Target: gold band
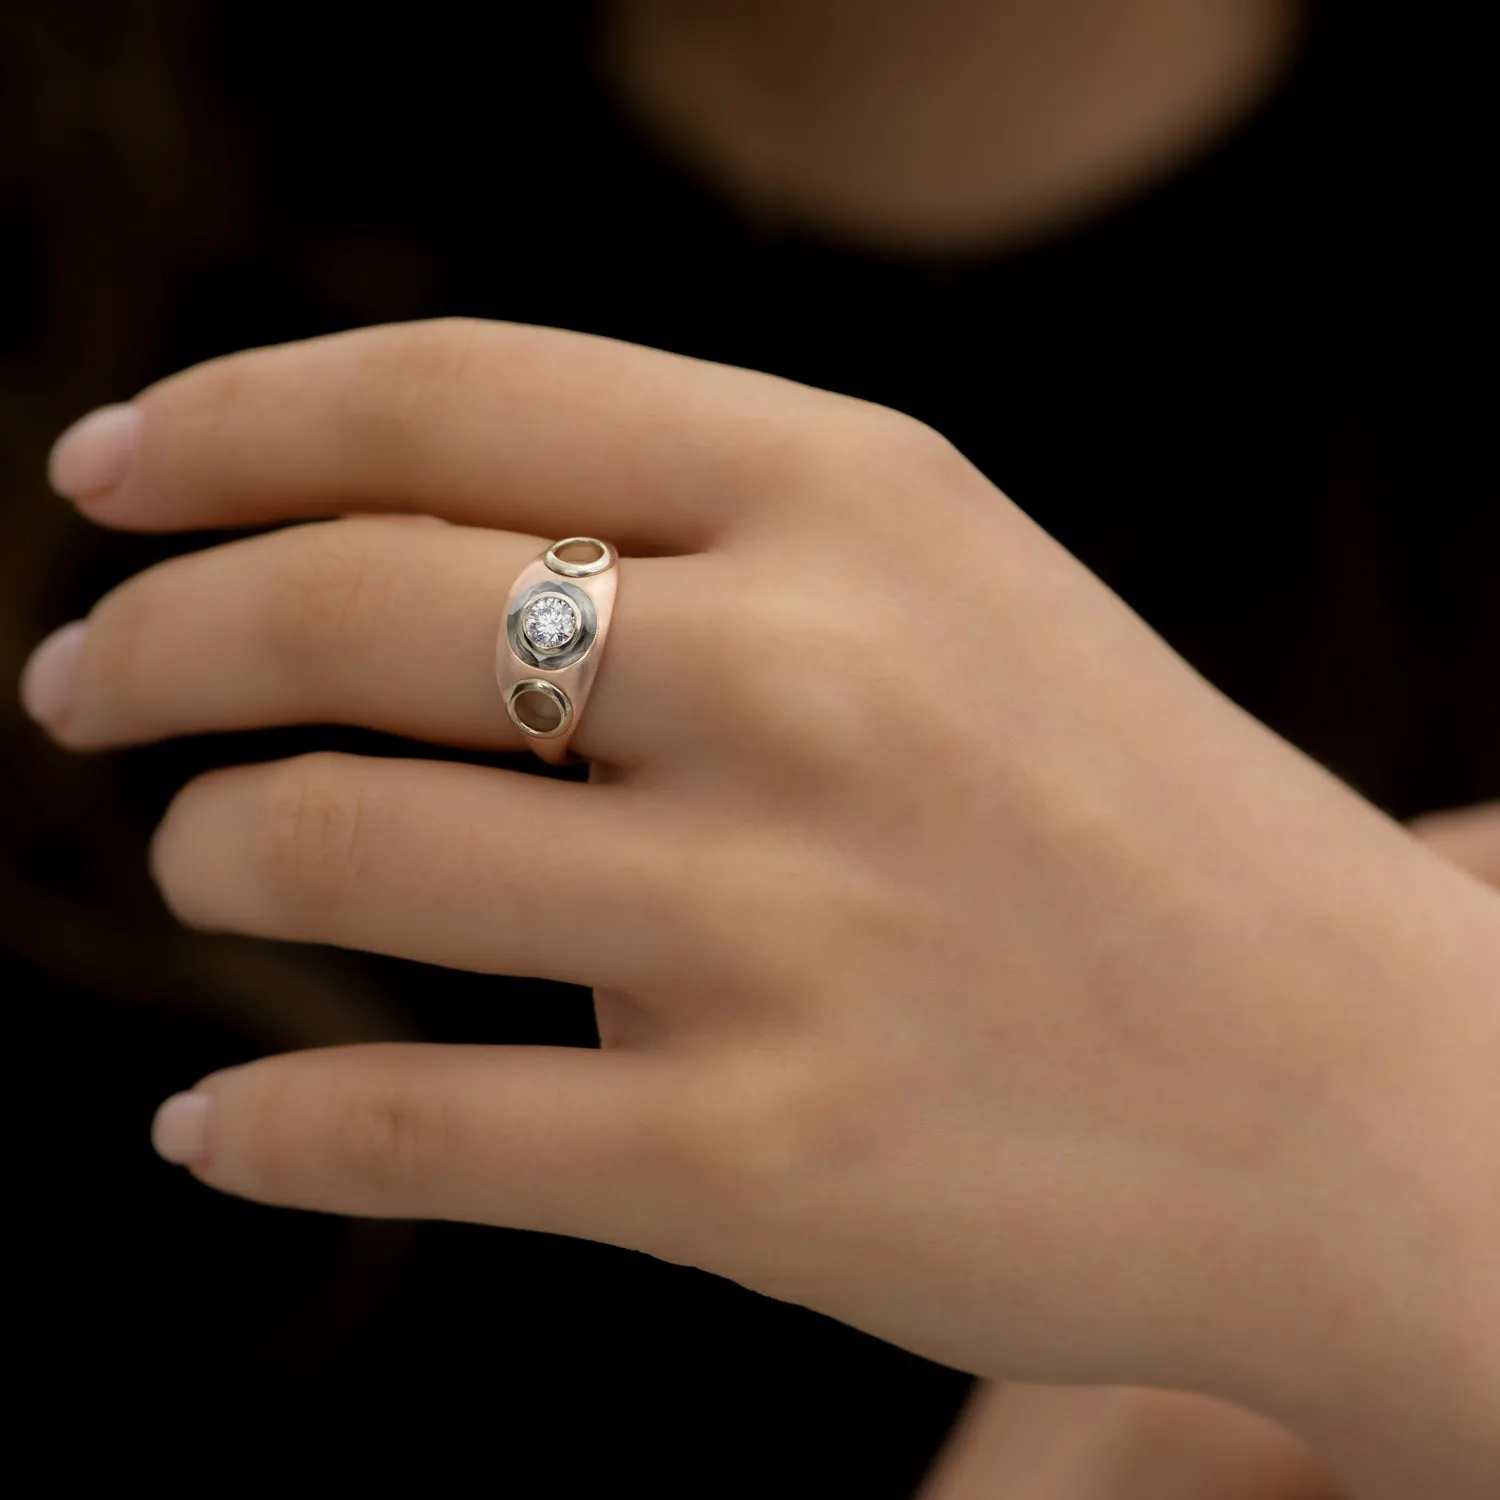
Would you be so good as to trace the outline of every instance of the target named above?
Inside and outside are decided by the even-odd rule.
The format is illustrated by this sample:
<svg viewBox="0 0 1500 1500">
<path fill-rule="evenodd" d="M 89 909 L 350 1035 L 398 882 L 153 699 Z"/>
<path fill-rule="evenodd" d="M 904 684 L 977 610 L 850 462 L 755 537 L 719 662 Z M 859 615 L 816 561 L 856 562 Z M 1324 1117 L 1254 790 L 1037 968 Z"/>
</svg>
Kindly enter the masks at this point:
<svg viewBox="0 0 1500 1500">
<path fill-rule="evenodd" d="M 591 537 L 573 537 L 554 543 L 523 570 L 511 588 L 496 646 L 495 673 L 506 710 L 533 750 L 549 764 L 565 764 L 576 759 L 568 747 L 593 683 L 614 605 L 618 580 L 618 554 L 611 544 Z"/>
</svg>

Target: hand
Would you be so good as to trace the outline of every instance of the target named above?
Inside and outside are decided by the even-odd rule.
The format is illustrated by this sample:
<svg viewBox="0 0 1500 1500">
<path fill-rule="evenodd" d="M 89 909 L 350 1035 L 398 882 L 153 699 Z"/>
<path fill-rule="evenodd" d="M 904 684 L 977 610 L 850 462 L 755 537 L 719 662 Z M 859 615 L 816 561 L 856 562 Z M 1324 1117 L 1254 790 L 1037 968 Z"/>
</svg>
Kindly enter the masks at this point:
<svg viewBox="0 0 1500 1500">
<path fill-rule="evenodd" d="M 588 786 L 451 763 L 320 755 L 211 773 L 183 789 L 154 840 L 153 865 L 168 903 L 191 924 L 595 986 L 603 1049 L 367 1047 L 292 1054 L 214 1076 L 163 1112 L 160 1142 L 209 1184 L 256 1199 L 356 1214 L 451 1217 L 591 1236 L 712 1270 L 977 1373 L 1071 1383 L 1175 1385 L 1234 1398 L 1314 1432 L 1383 1494 L 1483 1424 L 1449 1377 L 1491 1358 L 1487 1246 L 1500 1206 L 1476 1187 L 1495 1144 L 1497 902 L 1210 689 L 1115 598 L 928 429 L 887 411 L 766 377 L 550 330 L 449 322 L 372 330 L 219 360 L 159 385 L 61 447 L 55 476 L 101 524 L 167 531 L 380 510 L 432 513 L 450 526 L 361 518 L 294 527 L 174 560 L 126 583 L 32 666 L 30 698 L 64 745 L 90 749 L 228 727 L 342 720 L 475 749 L 515 747 L 489 672 L 506 587 L 547 539 L 578 532 L 610 538 L 626 553 L 614 626 L 575 745 L 601 772 Z M 1405 1397 L 1447 1381 L 1440 1442 Z"/>
<path fill-rule="evenodd" d="M 1339 1500 L 1344 1494 L 1315 1455 L 1283 1428 L 1246 1410 L 1212 1398 L 1175 1391 L 1122 1387 L 1065 1387 L 1007 1384 L 978 1386 L 916 1500 Z"/>
<path fill-rule="evenodd" d="M 1179 1392 L 1136 1388 L 1052 1387 L 1011 1384 L 978 1385 L 921 1491 L 922 1500 L 1109 1500 L 1333 1500 L 1340 1490 L 1317 1456 L 1284 1429 L 1228 1403 Z M 1407 826 L 1430 848 L 1490 886 L 1500 884 L 1500 804 L 1491 803 L 1430 814 Z"/>
</svg>

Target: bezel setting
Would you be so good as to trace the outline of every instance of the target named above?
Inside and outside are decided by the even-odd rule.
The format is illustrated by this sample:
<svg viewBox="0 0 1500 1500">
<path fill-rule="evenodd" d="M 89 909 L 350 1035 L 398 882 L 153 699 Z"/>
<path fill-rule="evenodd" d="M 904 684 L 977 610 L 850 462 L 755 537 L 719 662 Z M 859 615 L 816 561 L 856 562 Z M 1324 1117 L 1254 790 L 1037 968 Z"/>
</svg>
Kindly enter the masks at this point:
<svg viewBox="0 0 1500 1500">
<path fill-rule="evenodd" d="M 525 590 L 511 603 L 506 620 L 506 638 L 511 652 L 526 668 L 551 672 L 560 671 L 583 658 L 592 647 L 597 636 L 597 615 L 591 596 L 580 586 L 560 579 L 553 578 L 535 583 Z M 524 624 L 532 604 L 550 596 L 564 600 L 575 610 L 576 628 L 567 644 L 551 649 L 538 648 L 527 636 Z"/>
<path fill-rule="evenodd" d="M 540 656 L 555 656 L 566 652 L 578 638 L 583 628 L 581 612 L 572 599 L 556 589 L 549 589 L 531 596 L 522 612 L 520 622 L 521 632 L 534 652 Z M 566 634 L 559 633 L 566 624 Z"/>
</svg>

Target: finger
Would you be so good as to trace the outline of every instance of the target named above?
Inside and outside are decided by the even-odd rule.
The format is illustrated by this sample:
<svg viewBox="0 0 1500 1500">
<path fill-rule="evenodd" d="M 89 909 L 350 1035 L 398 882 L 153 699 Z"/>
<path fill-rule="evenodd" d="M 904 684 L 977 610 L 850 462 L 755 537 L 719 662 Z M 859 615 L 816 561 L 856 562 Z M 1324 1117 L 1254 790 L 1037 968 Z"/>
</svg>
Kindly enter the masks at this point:
<svg viewBox="0 0 1500 1500">
<path fill-rule="evenodd" d="M 234 355 L 195 367 L 145 391 L 131 409 L 109 408 L 66 433 L 53 454 L 53 480 L 102 522 L 145 531 L 221 527 L 358 510 L 421 510 L 456 520 L 543 535 L 598 534 L 626 550 L 669 551 L 704 546 L 739 514 L 781 491 L 814 423 L 859 404 L 770 377 L 591 336 L 512 324 L 452 319 L 372 328 Z M 110 444 L 105 466 L 87 450 Z"/>
<path fill-rule="evenodd" d="M 182 920 L 196 927 L 366 950 L 462 969 L 642 990 L 675 959 L 665 948 L 674 893 L 670 858 L 655 817 L 622 787 L 589 786 L 463 764 L 317 753 L 285 761 L 216 770 L 190 783 L 174 800 L 152 844 L 153 869 L 166 901 Z"/>
<path fill-rule="evenodd" d="M 1411 831 L 1430 849 L 1484 882 L 1500 887 L 1500 802 L 1491 802 L 1473 806 L 1428 814 L 1410 824 Z"/>
<path fill-rule="evenodd" d="M 451 1219 L 562 1233 L 645 1248 L 655 1240 L 658 1116 L 665 1094 L 660 1061 L 637 1054 L 558 1048 L 376 1044 L 299 1052 L 260 1061 L 207 1078 L 192 1094 L 169 1100 L 159 1113 L 154 1134 L 159 1150 L 214 1187 L 263 1202 L 353 1215 Z"/>
<path fill-rule="evenodd" d="M 523 738 L 506 713 L 494 675 L 494 654 L 510 583 L 546 544 L 541 539 L 475 528 L 363 518 L 296 526 L 171 559 L 129 580 L 99 603 L 90 616 L 65 713 L 48 724 L 59 740 L 78 749 L 112 746 L 183 734 L 297 723 L 348 723 L 460 747 L 519 749 Z M 663 643 L 688 640 L 689 559 L 638 558 L 623 563 L 621 591 L 629 606 L 615 613 L 592 694 L 573 741 L 578 752 L 627 766 L 685 739 L 684 649 L 664 650 Z"/>
</svg>

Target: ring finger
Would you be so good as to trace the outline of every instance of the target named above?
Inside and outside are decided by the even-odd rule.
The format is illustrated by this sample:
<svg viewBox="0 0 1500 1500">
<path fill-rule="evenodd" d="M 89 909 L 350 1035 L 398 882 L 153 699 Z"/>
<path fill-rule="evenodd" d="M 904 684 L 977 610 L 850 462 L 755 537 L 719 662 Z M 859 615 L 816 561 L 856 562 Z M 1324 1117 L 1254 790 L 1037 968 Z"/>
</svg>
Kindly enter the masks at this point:
<svg viewBox="0 0 1500 1500">
<path fill-rule="evenodd" d="M 177 916 L 192 926 L 260 937 L 335 945 L 478 972 L 515 974 L 640 992 L 661 965 L 684 971 L 678 923 L 662 919 L 686 911 L 671 855 L 673 840 L 661 817 L 619 788 L 578 785 L 460 763 L 317 753 L 277 762 L 228 767 L 202 775 L 178 792 L 155 836 L 151 859 L 157 883 Z"/>
<path fill-rule="evenodd" d="M 172 559 L 129 580 L 99 603 L 84 629 L 64 707 L 48 719 L 52 734 L 72 748 L 103 748 L 185 734 L 299 723 L 348 723 L 463 748 L 516 749 L 523 739 L 503 707 L 493 674 L 494 649 L 510 583 L 547 542 L 539 538 L 410 518 L 362 517 L 295 526 Z M 682 741 L 682 716 L 690 699 L 667 680 L 681 675 L 682 662 L 666 660 L 662 643 L 689 639 L 681 626 L 684 575 L 693 558 L 627 558 L 622 564 L 621 596 L 595 686 L 572 743 L 580 753 L 619 765 L 635 765 Z M 670 587 L 661 584 L 663 568 L 674 570 Z"/>
</svg>

